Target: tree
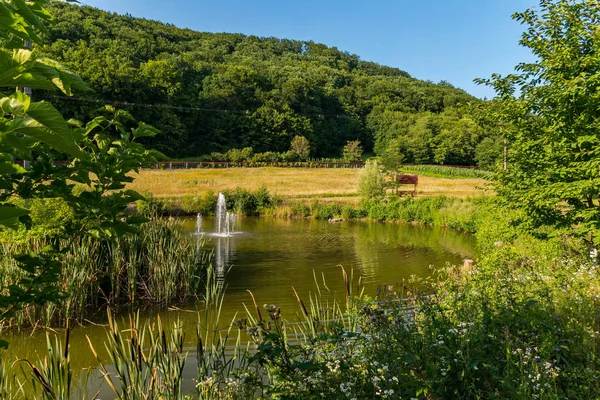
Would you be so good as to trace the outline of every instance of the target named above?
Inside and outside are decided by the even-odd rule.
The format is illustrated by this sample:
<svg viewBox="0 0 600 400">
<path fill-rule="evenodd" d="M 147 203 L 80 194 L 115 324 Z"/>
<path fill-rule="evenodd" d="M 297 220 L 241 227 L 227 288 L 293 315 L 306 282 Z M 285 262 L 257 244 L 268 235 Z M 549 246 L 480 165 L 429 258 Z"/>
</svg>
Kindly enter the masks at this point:
<svg viewBox="0 0 600 400">
<path fill-rule="evenodd" d="M 402 139 L 398 138 L 390 141 L 387 146 L 385 150 L 381 156 L 381 161 L 383 166 L 387 171 L 391 171 L 396 172 L 400 169 L 404 160 L 404 156 L 405 150 L 403 144 Z"/>
<path fill-rule="evenodd" d="M 597 0 L 541 0 L 538 10 L 529 9 L 512 17 L 527 27 L 519 43 L 531 50 L 536 59 L 532 62 L 518 64 L 517 73 L 502 77 L 494 74 L 490 80 L 477 80 L 494 88 L 502 105 L 501 112 L 497 113 L 497 124 L 506 127 L 506 137 L 510 147 L 507 170 L 498 176 L 497 192 L 512 205 L 521 204 L 525 211 L 524 226 L 531 228 L 550 226 L 567 228 L 598 245 L 600 241 L 598 230 L 600 226 L 600 122 L 600 41 L 597 36 L 600 23 L 600 7 Z"/>
<path fill-rule="evenodd" d="M 290 149 L 296 154 L 299 159 L 303 161 L 307 160 L 310 154 L 310 144 L 308 140 L 303 136 L 295 136 L 292 140 Z"/>
<path fill-rule="evenodd" d="M 286 152 L 293 136 L 304 136 L 311 142 L 311 157 L 335 157 L 348 140 L 359 139 L 367 152 L 380 142 L 383 151 L 388 140 L 402 135 L 406 127 L 397 114 L 412 116 L 437 113 L 460 102 L 476 100 L 465 92 L 444 83 L 437 85 L 417 80 L 397 69 L 360 61 L 358 57 L 321 44 L 223 33 L 215 34 L 184 30 L 158 22 L 112 14 L 86 6 L 55 1 L 48 4 L 56 22 L 48 26 L 48 40 L 36 49 L 45 57 L 59 61 L 81 76 L 95 92 L 80 96 L 100 101 L 129 103 L 121 106 L 139 120 L 152 121 L 164 134 L 141 140 L 146 147 L 157 149 L 171 157 L 201 156 L 216 152 L 224 153 L 233 148 L 251 147 L 257 152 Z M 88 120 L 97 116 L 95 103 L 71 99 L 56 99 L 50 95 L 54 106 L 65 116 Z M 433 161 L 429 142 L 416 138 L 410 141 L 422 154 L 414 153 L 418 163 Z"/>
<path fill-rule="evenodd" d="M 343 149 L 343 160 L 347 162 L 352 162 L 361 161 L 362 157 L 363 151 L 360 140 L 355 140 L 353 141 L 347 141 L 347 142 Z"/>
<path fill-rule="evenodd" d="M 133 181 L 129 174 L 153 159 L 152 154 L 136 143 L 136 139 L 155 135 L 157 130 L 146 124 L 135 124 L 130 114 L 108 107 L 104 110 L 110 116 L 100 116 L 85 125 L 73 120 L 66 121 L 52 105 L 45 101 L 35 102 L 20 90 L 10 96 L 0 98 L 0 189 L 0 229 L 31 228 L 32 221 L 27 208 L 14 205 L 15 199 L 38 199 L 61 198 L 73 210 L 75 222 L 64 229 L 61 237 L 53 237 L 52 244 L 37 254 L 25 254 L 15 258 L 24 275 L 19 282 L 8 287 L 0 287 L 0 320 L 12 317 L 17 310 L 27 304 L 39 304 L 58 301 L 63 295 L 55 285 L 61 270 L 61 239 L 78 240 L 85 236 L 110 239 L 117 235 L 135 231 L 135 226 L 146 220 L 127 215 L 127 205 L 142 198 L 138 193 L 125 189 L 125 183 Z M 49 0 L 0 2 L 0 12 L 4 21 L 0 26 L 0 64 L 2 68 L 0 87 L 26 86 L 37 89 L 57 89 L 70 96 L 73 90 L 86 90 L 87 86 L 79 77 L 51 59 L 37 59 L 36 52 L 25 48 L 24 41 L 41 44 L 40 34 L 46 32 L 44 24 L 52 18 L 45 8 Z M 32 167 L 26 169 L 16 163 L 18 159 L 30 162 Z M 83 186 L 84 191 L 78 194 L 73 190 L 76 183 Z M 5 347 L 8 343 L 0 341 L 0 347 Z"/>
<path fill-rule="evenodd" d="M 503 139 L 500 137 L 487 137 L 478 144 L 475 149 L 475 159 L 479 168 L 490 171 L 495 170 L 501 163 L 503 155 Z"/>
<path fill-rule="evenodd" d="M 359 175 L 359 186 L 358 190 L 361 198 L 367 200 L 382 197 L 385 195 L 385 190 L 384 179 L 379 167 L 379 164 L 374 160 L 368 160 Z"/>
</svg>

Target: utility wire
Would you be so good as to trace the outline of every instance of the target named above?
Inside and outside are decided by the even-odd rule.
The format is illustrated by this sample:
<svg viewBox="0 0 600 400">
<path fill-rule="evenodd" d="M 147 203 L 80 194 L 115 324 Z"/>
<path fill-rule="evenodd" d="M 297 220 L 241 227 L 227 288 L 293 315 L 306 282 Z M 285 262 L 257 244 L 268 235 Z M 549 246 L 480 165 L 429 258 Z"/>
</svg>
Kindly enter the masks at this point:
<svg viewBox="0 0 600 400">
<path fill-rule="evenodd" d="M 84 98 L 71 96 L 63 96 L 47 94 L 40 95 L 40 97 L 82 102 L 100 104 L 109 104 L 115 106 L 129 106 L 153 109 L 171 109 L 183 111 L 194 111 L 230 114 L 246 115 L 251 112 L 248 110 L 242 110 L 220 109 L 182 106 L 177 106 L 166 104 L 157 104 L 139 103 L 114 100 L 108 100 Z M 346 119 L 355 120 L 351 117 L 343 114 L 333 114 L 326 111 L 322 111 L 318 113 L 312 114 L 296 113 L 308 117 L 327 117 L 339 119 Z M 315 108 L 317 107 L 308 105 L 308 107 Z"/>
</svg>

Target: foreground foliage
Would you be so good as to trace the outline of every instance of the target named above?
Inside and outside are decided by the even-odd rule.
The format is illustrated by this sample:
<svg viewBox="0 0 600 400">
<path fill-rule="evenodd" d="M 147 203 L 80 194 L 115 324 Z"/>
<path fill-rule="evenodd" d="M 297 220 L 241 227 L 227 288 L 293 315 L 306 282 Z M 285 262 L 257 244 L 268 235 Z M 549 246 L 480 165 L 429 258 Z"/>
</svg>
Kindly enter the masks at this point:
<svg viewBox="0 0 600 400">
<path fill-rule="evenodd" d="M 62 271 L 60 259 L 70 244 L 91 238 L 106 239 L 133 232 L 145 219 L 130 216 L 127 212 L 128 204 L 143 197 L 134 191 L 125 189 L 125 184 L 132 181 L 128 174 L 155 158 L 134 140 L 139 138 L 153 136 L 157 133 L 156 129 L 144 123 L 136 123 L 128 113 L 106 106 L 100 115 L 87 124 L 74 120 L 66 121 L 53 105 L 45 101 L 33 101 L 25 87 L 32 89 L 57 90 L 70 97 L 74 90 L 85 91 L 90 89 L 77 75 L 55 61 L 39 57 L 37 51 L 29 48 L 29 44 L 40 45 L 42 41 L 41 34 L 48 34 L 46 23 L 53 21 L 47 8 L 49 0 L 17 1 L 0 1 L 0 63 L 1 67 L 0 88 L 10 87 L 10 95 L 0 98 L 0 231 L 32 227 L 32 219 L 27 208 L 17 204 L 22 200 L 60 198 L 68 204 L 74 216 L 69 224 L 43 246 L 33 249 L 24 246 L 21 254 L 11 254 L 20 273 L 8 278 L 3 272 L 0 290 L 0 324 L 11 319 L 27 305 L 42 306 L 50 302 L 56 304 L 65 295 L 57 285 Z M 83 185 L 84 191 L 74 192 L 75 182 Z M 0 349 L 8 344 L 0 339 Z M 17 164 L 15 160 L 22 160 L 23 165 Z"/>
</svg>

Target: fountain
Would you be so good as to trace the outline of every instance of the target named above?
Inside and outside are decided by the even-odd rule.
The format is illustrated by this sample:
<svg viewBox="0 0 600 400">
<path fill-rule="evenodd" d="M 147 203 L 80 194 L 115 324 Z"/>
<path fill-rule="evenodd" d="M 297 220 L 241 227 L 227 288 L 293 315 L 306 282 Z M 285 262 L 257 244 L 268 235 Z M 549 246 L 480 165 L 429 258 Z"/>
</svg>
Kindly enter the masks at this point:
<svg viewBox="0 0 600 400">
<path fill-rule="evenodd" d="M 201 213 L 199 213 L 197 214 L 196 223 L 196 235 L 200 235 L 203 233 L 202 230 L 202 217 Z"/>
<path fill-rule="evenodd" d="M 237 220 L 237 216 L 235 213 L 231 213 L 227 211 L 226 201 L 225 196 L 220 192 L 218 196 L 216 211 L 215 216 L 215 225 L 216 229 L 215 231 L 215 235 L 227 237 L 234 233 L 235 233 L 235 227 Z"/>
<path fill-rule="evenodd" d="M 236 231 L 237 219 L 237 214 L 227 211 L 226 198 L 222 193 L 219 193 L 215 213 L 215 219 L 214 232 L 210 233 L 204 231 L 202 225 L 203 220 L 202 215 L 198 213 L 196 219 L 196 223 L 194 235 L 203 236 L 205 235 L 214 237 L 213 241 L 215 245 L 214 250 L 214 263 L 217 285 L 218 288 L 222 288 L 224 284 L 224 280 L 228 264 L 229 265 L 230 255 L 235 252 L 233 243 L 230 243 L 230 239 Z"/>
<path fill-rule="evenodd" d="M 236 227 L 238 218 L 236 213 L 228 212 L 225 197 L 222 193 L 219 193 L 215 213 L 215 229 L 213 233 L 208 233 L 208 235 L 215 236 L 228 237 L 237 232 L 236 231 Z M 195 231 L 193 235 L 204 235 L 203 226 L 203 217 L 199 212 L 196 217 Z"/>
<path fill-rule="evenodd" d="M 218 289 L 222 289 L 224 285 L 225 277 L 227 269 L 229 265 L 230 249 L 230 237 L 217 236 L 215 239 L 216 240 L 215 247 L 215 257 L 214 259 L 215 275 Z"/>
</svg>

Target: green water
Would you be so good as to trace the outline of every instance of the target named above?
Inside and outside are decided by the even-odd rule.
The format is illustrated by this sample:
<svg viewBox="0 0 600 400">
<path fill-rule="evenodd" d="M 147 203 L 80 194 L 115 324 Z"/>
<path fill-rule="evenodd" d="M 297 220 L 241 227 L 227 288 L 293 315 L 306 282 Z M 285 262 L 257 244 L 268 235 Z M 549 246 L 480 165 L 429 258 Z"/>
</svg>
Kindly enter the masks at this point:
<svg viewBox="0 0 600 400">
<path fill-rule="evenodd" d="M 475 255 L 474 237 L 448 229 L 400 224 L 360 222 L 330 223 L 326 221 L 295 219 L 243 218 L 238 221 L 238 232 L 226 238 L 214 236 L 208 233 L 200 236 L 190 234 L 190 240 L 204 240 L 215 249 L 215 263 L 220 271 L 230 269 L 222 281 L 226 291 L 222 321 L 225 328 L 235 315 L 242 316 L 243 304 L 252 304 L 247 289 L 253 292 L 259 305 L 272 304 L 282 307 L 284 316 L 292 320 L 298 308 L 292 287 L 305 299 L 314 288 L 314 275 L 322 282 L 324 278 L 333 295 L 343 299 L 344 290 L 340 263 L 348 272 L 353 271 L 355 284 L 360 279 L 366 294 L 375 295 L 377 285 L 399 283 L 413 275 L 424 277 L 434 273 L 435 268 L 450 263 L 457 264 Z M 98 351 L 102 352 L 106 335 L 104 326 L 88 325 L 74 327 L 71 338 L 71 358 L 76 377 L 85 369 L 97 365 L 84 337 L 89 336 Z M 7 338 L 10 342 L 9 351 L 4 354 L 6 360 L 21 358 L 36 360 L 46 352 L 45 332 L 38 331 L 33 333 L 17 334 Z M 166 323 L 180 318 L 186 331 L 187 345 L 191 351 L 196 348 L 196 326 L 199 314 L 191 312 L 141 309 L 142 318 L 155 318 L 158 313 Z M 191 233 L 195 230 L 195 219 L 184 220 L 184 228 Z M 207 217 L 203 223 L 204 232 L 213 232 L 212 220 Z M 187 311 L 200 310 L 201 304 L 177 305 Z M 189 362 L 186 375 L 193 378 L 195 362 Z M 105 321 L 95 320 L 100 325 Z"/>
</svg>

